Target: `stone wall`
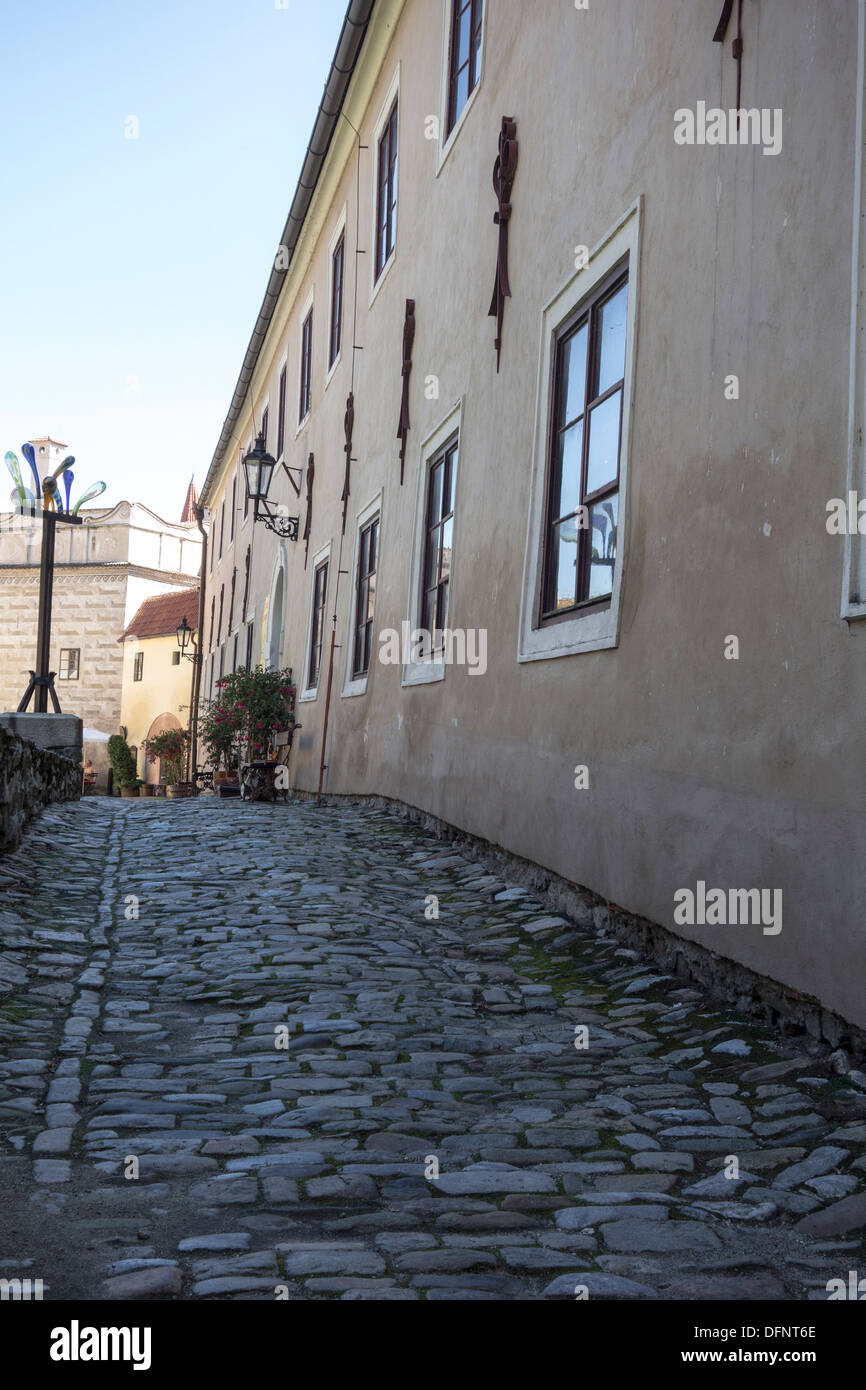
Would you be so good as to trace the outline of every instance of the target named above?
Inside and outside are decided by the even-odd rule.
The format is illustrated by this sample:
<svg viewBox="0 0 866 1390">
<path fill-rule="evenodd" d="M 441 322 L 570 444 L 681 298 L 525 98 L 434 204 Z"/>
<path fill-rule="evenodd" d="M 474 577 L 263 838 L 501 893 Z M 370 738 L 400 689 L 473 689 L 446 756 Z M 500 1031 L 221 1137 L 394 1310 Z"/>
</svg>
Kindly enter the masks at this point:
<svg viewBox="0 0 866 1390">
<path fill-rule="evenodd" d="M 39 747 L 35 744 L 12 733 L 0 721 L 0 854 L 18 844 L 26 823 L 46 805 L 52 802 L 74 800 L 80 796 L 82 771 L 81 766 L 71 759 Z"/>
</svg>

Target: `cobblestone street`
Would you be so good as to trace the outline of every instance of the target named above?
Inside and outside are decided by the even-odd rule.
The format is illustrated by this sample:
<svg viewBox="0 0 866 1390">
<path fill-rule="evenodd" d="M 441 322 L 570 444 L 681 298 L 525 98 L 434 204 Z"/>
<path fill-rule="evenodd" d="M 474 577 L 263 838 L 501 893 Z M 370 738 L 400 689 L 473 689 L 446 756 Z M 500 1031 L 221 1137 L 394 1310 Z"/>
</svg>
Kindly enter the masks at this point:
<svg viewBox="0 0 866 1390">
<path fill-rule="evenodd" d="M 47 810 L 0 865 L 0 1276 L 44 1279 L 47 1298 L 573 1299 L 578 1285 L 593 1299 L 827 1299 L 827 1283 L 865 1265 L 866 1090 L 833 1070 L 825 1054 L 710 1006 L 699 989 L 659 973 L 618 943 L 556 917 L 535 897 L 390 813 L 356 806 L 248 806 L 209 798 L 175 802 L 89 800 Z"/>
</svg>

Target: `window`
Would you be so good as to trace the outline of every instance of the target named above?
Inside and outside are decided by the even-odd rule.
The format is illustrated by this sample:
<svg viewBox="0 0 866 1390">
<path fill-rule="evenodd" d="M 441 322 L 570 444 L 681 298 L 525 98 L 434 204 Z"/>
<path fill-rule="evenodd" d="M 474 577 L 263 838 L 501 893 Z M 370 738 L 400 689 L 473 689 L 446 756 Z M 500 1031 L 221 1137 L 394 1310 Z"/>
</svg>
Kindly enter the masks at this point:
<svg viewBox="0 0 866 1390">
<path fill-rule="evenodd" d="M 246 650 L 246 669 L 251 671 L 252 667 L 253 648 L 254 626 L 254 621 L 250 621 L 247 627 Z"/>
<path fill-rule="evenodd" d="M 219 649 L 219 679 L 223 679 L 224 673 L 225 645 L 224 642 Z"/>
<path fill-rule="evenodd" d="M 449 56 L 449 86 L 446 136 L 451 132 L 478 81 L 480 68 L 483 9 L 483 0 L 453 0 L 452 23 Z"/>
<path fill-rule="evenodd" d="M 143 680 L 143 662 L 144 652 L 138 652 L 134 654 L 133 673 L 133 682 L 139 682 Z"/>
<path fill-rule="evenodd" d="M 244 522 L 247 518 L 249 509 L 249 494 L 246 485 L 246 469 L 243 473 L 244 481 Z M 252 446 L 250 442 L 242 456 L 242 458 L 251 451 Z M 243 463 L 241 459 L 241 467 L 243 470 Z"/>
<path fill-rule="evenodd" d="M 277 444 L 277 461 L 283 458 L 284 449 L 285 417 L 286 387 L 287 368 L 285 363 L 280 372 L 279 380 L 278 403 Z"/>
<path fill-rule="evenodd" d="M 375 275 L 378 279 L 394 249 L 396 221 L 397 151 L 397 129 L 398 103 L 396 99 L 379 141 L 377 193 L 377 214 Z"/>
<path fill-rule="evenodd" d="M 553 390 L 553 411 L 549 438 L 548 497 L 541 618 L 548 621 L 581 605 L 611 601 L 616 560 L 619 504 L 619 476 L 628 312 L 628 275 L 619 271 L 607 280 L 556 335 Z"/>
<path fill-rule="evenodd" d="M 265 447 L 267 450 L 269 425 L 269 407 L 265 406 L 262 415 L 261 431 Z"/>
<path fill-rule="evenodd" d="M 225 498 L 221 504 L 220 521 L 219 553 L 218 558 L 222 558 L 223 551 L 224 531 L 225 509 Z"/>
<path fill-rule="evenodd" d="M 234 541 L 235 529 L 235 520 L 237 501 L 237 474 L 233 479 L 230 524 L 230 541 Z"/>
<path fill-rule="evenodd" d="M 332 257 L 331 313 L 328 368 L 333 366 L 340 352 L 342 327 L 344 270 L 345 233 L 340 238 Z"/>
<path fill-rule="evenodd" d="M 452 549 L 454 482 L 457 452 L 456 436 L 436 455 L 430 465 L 428 474 L 422 573 L 421 628 L 432 634 L 441 633 L 445 627 L 447 618 Z"/>
<path fill-rule="evenodd" d="M 238 662 L 239 636 L 237 632 L 234 638 L 233 647 L 232 670 L 233 672 L 237 670 Z"/>
<path fill-rule="evenodd" d="M 317 566 L 314 572 L 313 597 L 307 687 L 312 690 L 317 687 L 320 673 L 325 621 L 325 613 L 329 564 L 327 560 Z"/>
<path fill-rule="evenodd" d="M 360 535 L 356 587 L 355 624 L 353 665 L 353 677 L 363 676 L 369 671 L 374 613 L 379 536 L 379 517 L 377 516 L 362 528 Z"/>
<path fill-rule="evenodd" d="M 623 582 L 627 561 L 630 448 L 643 204 L 640 198 L 625 209 L 541 312 L 534 439 L 518 639 L 518 661 L 544 661 L 618 646 Z"/>
<path fill-rule="evenodd" d="M 59 680 L 78 680 L 80 665 L 80 649 L 61 649 L 60 653 L 59 674 Z"/>
<path fill-rule="evenodd" d="M 181 655 L 179 651 L 173 651 L 171 655 L 172 657 L 172 665 L 177 667 L 180 663 L 180 655 Z"/>
<path fill-rule="evenodd" d="M 309 412 L 311 407 L 312 332 L 313 328 L 313 312 L 312 307 L 304 320 L 302 330 L 300 384 L 299 409 L 299 424 L 303 421 Z"/>
</svg>

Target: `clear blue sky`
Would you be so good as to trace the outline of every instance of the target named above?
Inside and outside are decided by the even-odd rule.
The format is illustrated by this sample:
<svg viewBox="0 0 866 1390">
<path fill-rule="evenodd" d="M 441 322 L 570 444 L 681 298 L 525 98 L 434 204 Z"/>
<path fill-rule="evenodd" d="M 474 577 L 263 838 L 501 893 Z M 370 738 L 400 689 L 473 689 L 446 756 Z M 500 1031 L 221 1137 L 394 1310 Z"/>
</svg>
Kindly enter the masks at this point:
<svg viewBox="0 0 866 1390">
<path fill-rule="evenodd" d="M 104 501 L 139 500 L 171 519 L 179 517 L 191 473 L 200 488 L 220 433 L 287 214 L 345 11 L 345 0 L 291 0 L 281 9 L 271 0 L 41 1 L 4 6 L 0 52 L 0 164 L 4 197 L 0 238 L 0 454 L 44 433 L 67 443 L 77 459 L 72 497 L 97 478 L 109 484 Z M 0 510 L 13 487 L 1 462 Z M 128 116 L 138 117 L 139 139 L 124 138 Z"/>
</svg>

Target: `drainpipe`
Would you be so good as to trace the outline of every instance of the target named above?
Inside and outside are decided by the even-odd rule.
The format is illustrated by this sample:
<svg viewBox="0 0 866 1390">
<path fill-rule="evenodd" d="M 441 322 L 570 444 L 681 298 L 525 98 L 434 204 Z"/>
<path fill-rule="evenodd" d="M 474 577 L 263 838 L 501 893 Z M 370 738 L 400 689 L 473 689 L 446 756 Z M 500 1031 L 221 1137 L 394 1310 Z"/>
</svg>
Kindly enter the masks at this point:
<svg viewBox="0 0 866 1390">
<path fill-rule="evenodd" d="M 195 502 L 194 510 L 197 526 L 202 538 L 198 626 L 198 651 L 193 662 L 191 705 L 191 733 L 190 754 L 192 781 L 194 779 L 197 763 L 198 717 L 201 677 L 204 659 L 204 650 L 203 639 L 205 620 L 205 584 L 208 537 L 203 525 L 204 508 Z"/>
</svg>

